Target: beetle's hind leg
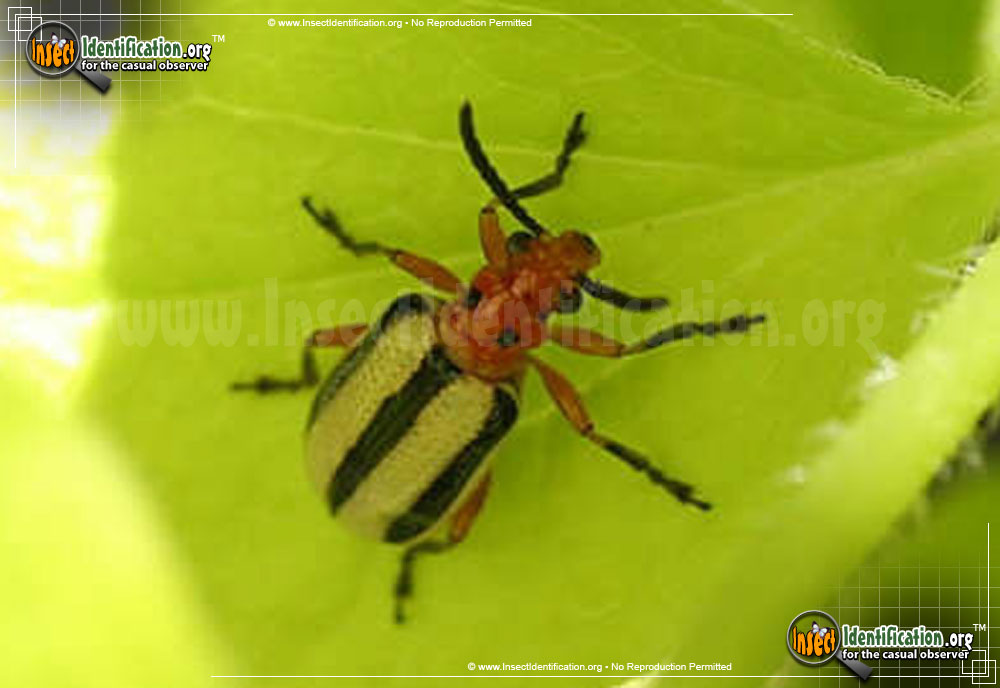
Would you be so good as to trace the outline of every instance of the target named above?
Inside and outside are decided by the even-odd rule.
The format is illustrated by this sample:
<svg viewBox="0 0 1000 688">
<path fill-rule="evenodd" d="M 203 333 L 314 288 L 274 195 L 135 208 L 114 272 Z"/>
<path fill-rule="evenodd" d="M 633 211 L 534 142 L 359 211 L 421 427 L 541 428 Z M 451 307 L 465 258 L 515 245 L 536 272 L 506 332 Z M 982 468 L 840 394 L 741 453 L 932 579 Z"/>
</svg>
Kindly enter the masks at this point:
<svg viewBox="0 0 1000 688">
<path fill-rule="evenodd" d="M 455 543 L 450 541 L 425 541 L 412 545 L 405 550 L 401 558 L 399 571 L 394 588 L 395 604 L 395 623 L 400 624 L 405 622 L 404 604 L 406 600 L 412 596 L 413 590 L 413 573 L 414 563 L 417 557 L 422 554 L 439 553 L 451 548 Z"/>
<path fill-rule="evenodd" d="M 251 381 L 235 382 L 230 385 L 232 391 L 250 391 L 263 394 L 279 391 L 296 391 L 316 385 L 319 381 L 319 375 L 314 353 L 314 349 L 320 347 L 349 347 L 358 341 L 368 330 L 368 325 L 363 323 L 341 326 L 315 331 L 306 341 L 303 350 L 299 378 L 278 378 L 266 375 L 262 375 Z"/>
<path fill-rule="evenodd" d="M 564 173 L 569 165 L 572 154 L 583 144 L 586 138 L 586 134 L 582 127 L 584 112 L 577 112 L 565 136 L 562 149 L 556 158 L 553 171 L 538 179 L 518 187 L 512 191 L 512 195 L 518 199 L 526 198 L 540 195 L 556 188 L 562 183 Z"/>
<path fill-rule="evenodd" d="M 413 570 L 416 557 L 425 554 L 436 554 L 452 548 L 466 537 L 481 509 L 487 495 L 490 483 L 490 474 L 487 474 L 453 516 L 446 540 L 427 540 L 412 545 L 405 550 L 402 556 L 394 590 L 395 604 L 395 620 L 398 625 L 405 622 L 404 604 L 413 595 Z"/>
</svg>

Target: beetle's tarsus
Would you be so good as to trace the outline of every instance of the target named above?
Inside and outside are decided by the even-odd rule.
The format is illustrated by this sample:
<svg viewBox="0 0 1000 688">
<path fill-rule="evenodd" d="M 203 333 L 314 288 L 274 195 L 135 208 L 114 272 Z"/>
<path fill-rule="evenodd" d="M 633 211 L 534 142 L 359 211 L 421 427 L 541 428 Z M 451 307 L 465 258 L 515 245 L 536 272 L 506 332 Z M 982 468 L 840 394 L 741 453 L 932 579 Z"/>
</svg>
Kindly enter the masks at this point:
<svg viewBox="0 0 1000 688">
<path fill-rule="evenodd" d="M 394 617 L 395 623 L 401 624 L 405 623 L 404 603 L 412 594 L 412 562 L 408 565 L 404 562 L 396 582 L 394 593 L 395 602 Z"/>
<path fill-rule="evenodd" d="M 645 473 L 653 483 L 663 488 L 673 495 L 681 503 L 693 506 L 703 511 L 709 511 L 713 506 L 709 503 L 692 496 L 696 488 L 691 484 L 668 477 L 658 469 L 647 463 L 644 467 L 629 463 L 632 467 Z"/>
<path fill-rule="evenodd" d="M 246 382 L 235 382 L 230 385 L 230 390 L 235 391 L 249 391 L 261 394 L 266 394 L 278 391 L 288 391 L 293 392 L 311 386 L 316 383 L 305 380 L 295 380 L 274 378 L 266 376 L 262 376 L 252 381 Z"/>
<path fill-rule="evenodd" d="M 707 512 L 712 508 L 710 503 L 703 501 L 692 496 L 695 489 L 693 485 L 668 476 L 639 453 L 615 441 L 591 431 L 586 434 L 587 437 L 634 469 L 644 474 L 655 484 L 661 487 L 671 494 L 682 504 L 689 504 Z"/>
<path fill-rule="evenodd" d="M 261 394 L 266 394 L 278 391 L 284 391 L 293 392 L 314 386 L 318 383 L 320 378 L 315 358 L 308 342 L 302 356 L 300 377 L 296 379 L 279 378 L 263 375 L 251 381 L 238 381 L 230 384 L 230 391 L 249 391 Z"/>
<path fill-rule="evenodd" d="M 703 511 L 708 511 L 712 508 L 711 504 L 691 496 L 695 488 L 690 484 L 666 478 L 666 480 L 673 484 L 667 488 L 683 504 L 689 504 Z M 653 480 L 659 484 L 663 484 L 657 481 Z"/>
<path fill-rule="evenodd" d="M 302 199 L 302 204 L 305 209 L 315 221 L 319 225 L 336 239 L 342 247 L 359 257 L 375 253 L 392 253 L 387 249 L 374 241 L 360 242 L 356 240 L 346 232 L 336 216 L 329 208 L 324 208 L 320 211 L 312 204 L 311 197 L 305 195 Z"/>
<path fill-rule="evenodd" d="M 413 569 L 416 557 L 422 554 L 438 553 L 447 550 L 456 543 L 449 541 L 438 541 L 428 540 L 412 545 L 405 550 L 401 558 L 400 567 L 394 588 L 395 607 L 394 616 L 396 624 L 401 624 L 405 622 L 404 605 L 406 600 L 413 596 Z"/>
</svg>

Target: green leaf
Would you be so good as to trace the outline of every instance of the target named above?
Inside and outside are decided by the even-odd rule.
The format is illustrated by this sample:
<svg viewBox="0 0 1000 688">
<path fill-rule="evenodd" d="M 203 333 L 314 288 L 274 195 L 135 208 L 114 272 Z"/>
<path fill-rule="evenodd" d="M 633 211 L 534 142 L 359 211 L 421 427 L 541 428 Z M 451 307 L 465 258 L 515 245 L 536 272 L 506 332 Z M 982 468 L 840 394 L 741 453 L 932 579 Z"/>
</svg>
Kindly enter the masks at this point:
<svg viewBox="0 0 1000 688">
<path fill-rule="evenodd" d="M 1000 131 L 993 112 L 970 110 L 872 70 L 769 19 L 747 17 L 534 17 L 530 29 L 281 29 L 255 17 L 185 21 L 184 36 L 225 32 L 208 73 L 161 85 L 160 104 L 127 111 L 114 135 L 115 211 L 102 256 L 115 307 L 98 364 L 90 371 L 87 410 L 113 436 L 164 513 L 216 627 L 235 650 L 241 673 L 350 674 L 465 674 L 467 662 L 723 661 L 742 673 L 770 673 L 786 659 L 778 637 L 793 614 L 820 602 L 909 504 L 997 386 L 997 265 L 988 263 L 952 300 L 957 270 L 994 215 Z M 389 299 L 417 284 L 375 260 L 359 261 L 337 248 L 297 206 L 303 193 L 334 209 L 353 234 L 431 255 L 467 276 L 479 265 L 474 219 L 487 194 L 464 158 L 455 132 L 458 105 L 471 99 L 485 145 L 508 179 L 521 181 L 546 172 L 572 114 L 583 108 L 590 137 L 561 190 L 529 204 L 552 227 L 578 227 L 594 234 L 606 257 L 598 277 L 636 292 L 670 294 L 677 305 L 669 315 L 627 317 L 595 308 L 580 318 L 630 340 L 680 318 L 712 318 L 746 309 L 767 311 L 768 327 L 754 336 L 696 342 L 622 361 L 587 360 L 547 349 L 542 355 L 576 380 L 600 428 L 697 486 L 717 507 L 708 516 L 684 508 L 575 436 L 533 383 L 526 392 L 521 423 L 497 454 L 493 494 L 467 543 L 420 567 L 410 626 L 391 624 L 391 588 L 399 552 L 342 532 L 306 484 L 299 457 L 308 397 L 255 398 L 228 393 L 227 384 L 263 372 L 295 372 L 302 337 L 312 326 L 374 318 Z M 211 344 L 204 314 L 221 303 L 240 312 L 236 342 Z M 149 344 L 136 344 L 132 317 L 149 302 L 160 316 Z M 726 3 L 676 2 L 673 12 L 741 11 Z M 720 618 L 751 619 L 753 634 L 718 634 Z M 189 344 L 176 331 L 178 316 L 201 313 Z M 416 12 L 414 5 L 386 3 L 380 11 Z M 469 11 L 466 5 L 446 4 L 439 11 Z M 135 84 L 116 82 L 126 100 Z"/>
<path fill-rule="evenodd" d="M 73 419 L 52 412 L 53 399 L 40 400 L 38 387 L 7 373 L 0 376 L 6 407 L 0 426 L 4 439 L 4 456 L 0 466 L 0 539 L 5 547 L 4 583 L 0 598 L 5 613 L 0 638 L 7 649 L 2 673 L 5 685 L 50 686 L 54 680 L 72 686 L 208 686 L 212 670 L 224 674 L 233 659 L 210 630 L 205 609 L 197 605 L 185 563 L 177 557 L 152 504 L 108 441 Z M 52 433 L 52 420 L 58 421 L 58 433 Z"/>
<path fill-rule="evenodd" d="M 884 0 L 877 2 L 862 0 L 817 0 L 807 4 L 790 0 L 754 0 L 753 7 L 762 11 L 792 13 L 791 17 L 782 18 L 790 28 L 803 31 L 841 49 L 861 56 L 893 76 L 907 77 L 950 94 L 967 95 L 981 89 L 993 42 L 987 38 L 984 28 L 994 5 L 987 0 L 960 0 L 944 3 L 933 0 Z"/>
</svg>

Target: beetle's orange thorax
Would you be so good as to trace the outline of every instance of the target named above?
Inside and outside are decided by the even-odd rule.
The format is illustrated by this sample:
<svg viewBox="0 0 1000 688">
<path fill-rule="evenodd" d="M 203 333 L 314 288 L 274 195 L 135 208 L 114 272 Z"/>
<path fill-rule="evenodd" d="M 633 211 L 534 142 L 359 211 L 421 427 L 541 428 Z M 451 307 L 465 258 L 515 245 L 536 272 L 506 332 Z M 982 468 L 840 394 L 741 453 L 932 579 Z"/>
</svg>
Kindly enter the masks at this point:
<svg viewBox="0 0 1000 688">
<path fill-rule="evenodd" d="M 519 252 L 508 255 L 502 263 L 487 265 L 474 276 L 469 289 L 472 299 L 461 298 L 444 306 L 438 316 L 439 333 L 452 359 L 466 371 L 489 380 L 503 379 L 519 373 L 524 368 L 523 351 L 540 346 L 546 339 L 545 319 L 557 308 L 562 291 L 576 288 L 573 277 L 594 267 L 600 259 L 595 250 L 587 246 L 577 232 L 566 232 L 556 237 L 546 236 L 528 240 Z"/>
</svg>

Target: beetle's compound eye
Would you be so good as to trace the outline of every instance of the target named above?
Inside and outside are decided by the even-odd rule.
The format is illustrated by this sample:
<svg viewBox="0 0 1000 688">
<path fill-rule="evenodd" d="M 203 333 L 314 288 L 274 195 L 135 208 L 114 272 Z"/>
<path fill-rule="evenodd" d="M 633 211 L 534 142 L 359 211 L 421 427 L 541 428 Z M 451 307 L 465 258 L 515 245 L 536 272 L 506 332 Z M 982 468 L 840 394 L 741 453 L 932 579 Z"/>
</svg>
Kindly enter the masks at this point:
<svg viewBox="0 0 1000 688">
<path fill-rule="evenodd" d="M 519 340 L 518 332 L 512 328 L 505 328 L 497 339 L 497 344 L 503 348 L 508 348 L 517 344 Z"/>
<path fill-rule="evenodd" d="M 508 238 L 506 246 L 509 254 L 519 254 L 527 251 L 530 243 L 534 238 L 531 234 L 521 231 L 512 233 Z"/>
<path fill-rule="evenodd" d="M 595 241 L 589 236 L 580 232 L 579 236 L 582 244 L 587 252 L 591 255 L 595 255 L 599 253 L 598 247 Z"/>
<path fill-rule="evenodd" d="M 483 295 L 480 290 L 473 286 L 468 289 L 465 298 L 465 306 L 469 309 L 475 309 L 481 300 Z"/>
<path fill-rule="evenodd" d="M 555 310 L 562 314 L 576 313 L 581 308 L 582 302 L 582 294 L 580 290 L 575 288 L 565 289 L 560 291 L 558 303 L 556 305 Z"/>
</svg>

